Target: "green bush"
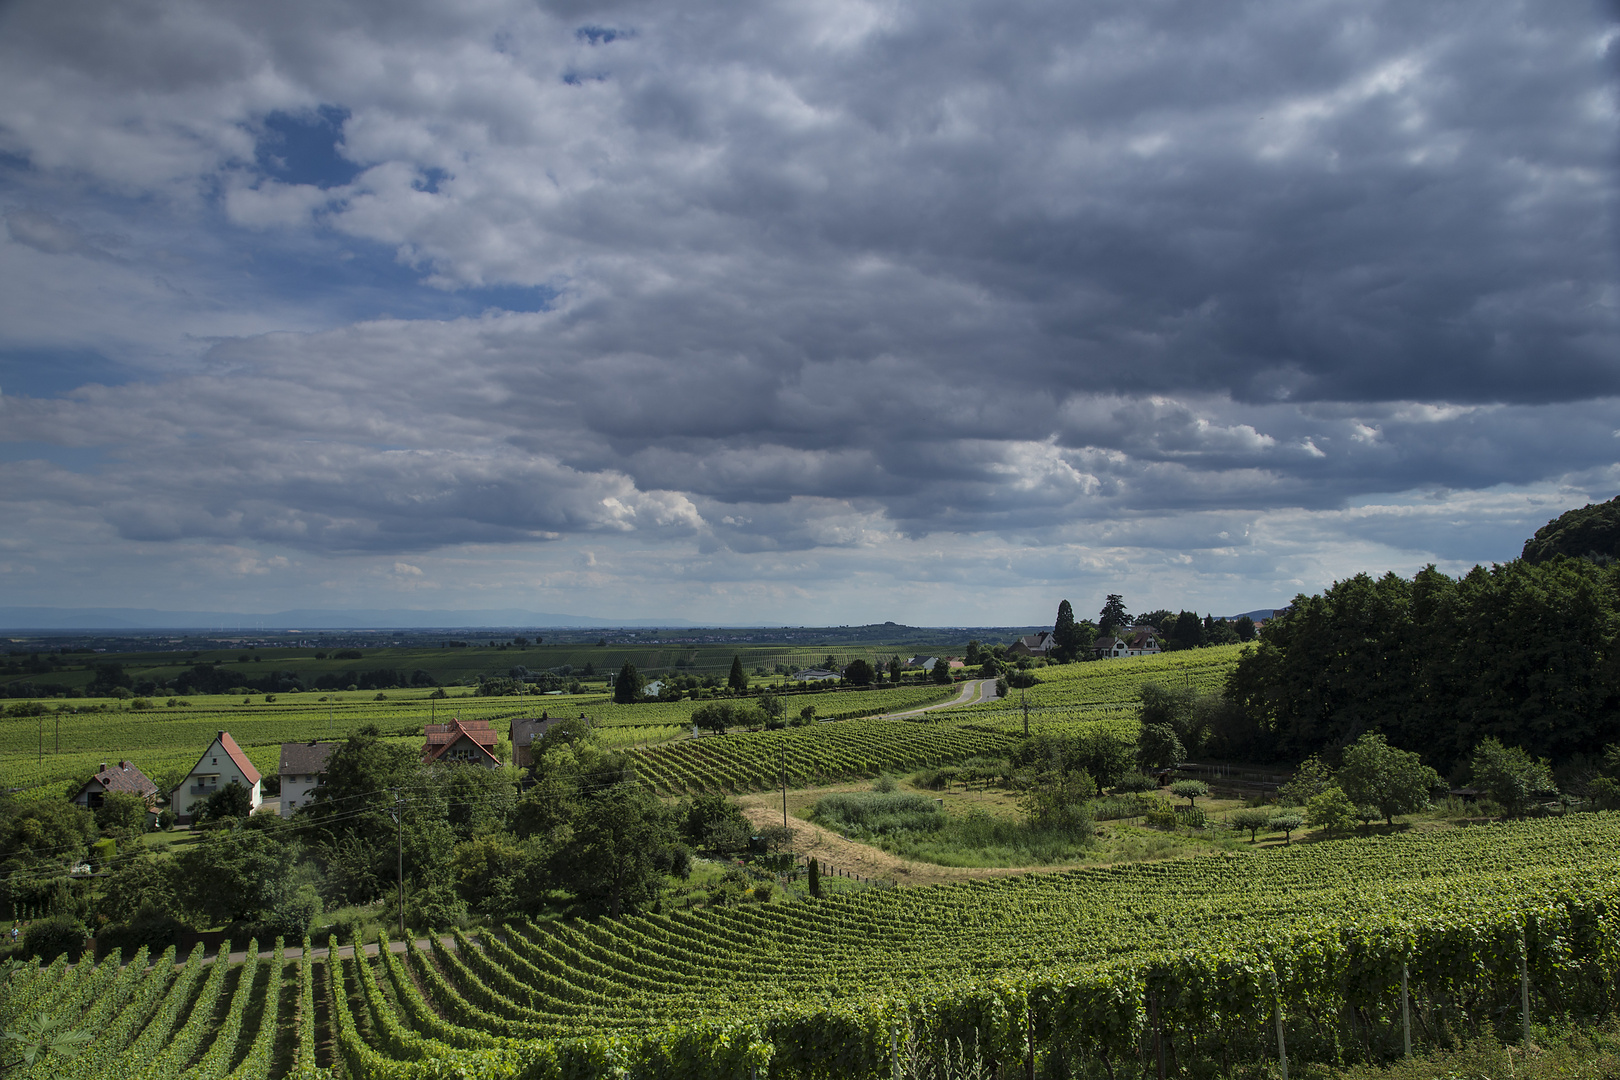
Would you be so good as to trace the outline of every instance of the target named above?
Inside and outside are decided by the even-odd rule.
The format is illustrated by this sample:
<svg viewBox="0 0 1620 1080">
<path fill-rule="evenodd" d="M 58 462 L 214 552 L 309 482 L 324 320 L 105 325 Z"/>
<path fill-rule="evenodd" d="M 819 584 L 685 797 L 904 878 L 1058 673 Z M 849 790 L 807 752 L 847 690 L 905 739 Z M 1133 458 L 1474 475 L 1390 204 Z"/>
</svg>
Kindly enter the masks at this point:
<svg viewBox="0 0 1620 1080">
<path fill-rule="evenodd" d="M 1151 805 L 1145 811 L 1146 824 L 1152 827 L 1164 829 L 1174 828 L 1179 822 L 1176 810 L 1172 805 L 1161 799 L 1151 799 Z"/>
<path fill-rule="evenodd" d="M 22 934 L 22 949 L 25 954 L 47 962 L 66 954 L 70 962 L 76 962 L 83 950 L 87 936 L 85 926 L 77 920 L 67 915 L 57 915 L 31 922 Z"/>
<path fill-rule="evenodd" d="M 1174 808 L 1177 823 L 1186 827 L 1197 829 L 1207 828 L 1208 822 L 1207 816 L 1203 808 L 1195 806 L 1179 806 Z"/>
<path fill-rule="evenodd" d="M 1154 779 L 1138 771 L 1133 770 L 1127 772 L 1112 786 L 1112 790 L 1115 794 L 1146 793 L 1157 790 L 1158 784 Z"/>
<path fill-rule="evenodd" d="M 97 956 L 105 956 L 120 948 L 125 959 L 132 957 L 144 944 L 153 956 L 159 955 L 171 945 L 177 945 L 179 936 L 189 931 L 189 926 L 155 907 L 143 906 L 134 918 L 125 924 L 112 925 L 98 933 L 96 941 Z"/>
</svg>

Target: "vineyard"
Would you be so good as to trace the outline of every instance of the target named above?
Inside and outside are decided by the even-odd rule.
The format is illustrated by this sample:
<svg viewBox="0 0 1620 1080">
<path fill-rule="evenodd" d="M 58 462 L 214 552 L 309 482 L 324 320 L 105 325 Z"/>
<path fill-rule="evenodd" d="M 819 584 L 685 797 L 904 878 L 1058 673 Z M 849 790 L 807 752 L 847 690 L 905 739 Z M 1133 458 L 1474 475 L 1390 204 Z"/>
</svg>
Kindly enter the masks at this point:
<svg viewBox="0 0 1620 1080">
<path fill-rule="evenodd" d="M 126 703 L 79 699 L 36 717 L 7 716 L 0 720 L 0 786 L 46 795 L 83 781 L 102 762 L 127 757 L 153 778 L 188 770 L 217 730 L 229 730 L 262 773 L 275 772 L 281 742 L 342 738 L 367 724 L 397 738 L 417 738 L 426 723 L 451 715 L 487 719 L 499 729 L 514 715 L 589 715 L 600 727 L 604 746 L 635 749 L 644 777 L 663 793 L 738 792 L 772 786 L 780 781 L 784 745 L 790 782 L 803 786 L 1005 752 L 1009 737 L 1023 728 L 1026 697 L 1033 730 L 1052 732 L 1097 724 L 1134 736 L 1139 687 L 1148 680 L 1209 691 L 1218 689 L 1237 658 L 1238 647 L 1218 647 L 1157 656 L 1037 669 L 1041 683 L 1008 699 L 919 714 L 906 722 L 859 719 L 949 701 L 960 688 L 923 685 L 788 694 L 783 700 L 789 716 L 813 705 L 819 719 L 842 721 L 783 732 L 739 733 L 685 740 L 697 701 L 614 704 L 606 693 L 531 697 L 475 697 L 463 688 L 444 699 L 431 698 L 429 689 L 362 692 L 237 697 L 217 695 L 154 701 L 151 709 L 135 711 Z M 81 707 L 107 705 L 101 712 Z"/>
<path fill-rule="evenodd" d="M 978 755 L 1004 755 L 1014 741 L 1009 733 L 956 725 L 912 723 L 904 720 L 862 719 L 781 731 L 731 734 L 671 742 L 631 751 L 640 777 L 663 794 L 738 793 L 776 786 L 784 776 L 790 787 L 806 787 L 934 765 L 948 764 Z"/>
<path fill-rule="evenodd" d="M 153 966 L 84 963 L 21 974 L 11 1008 L 60 1012 L 99 1033 L 77 1075 L 259 1078 L 332 1067 L 354 1077 L 885 1076 L 909 1039 L 931 1047 L 954 1038 L 1008 1069 L 1102 1066 L 1136 1073 L 1162 1054 L 1172 1068 L 1277 1058 L 1332 1062 L 1397 1058 L 1407 1038 L 1423 1045 L 1490 1031 L 1516 1037 L 1524 1001 L 1535 1020 L 1612 1014 L 1617 1003 L 1612 973 L 1620 956 L 1620 815 L 1593 814 L 1515 824 L 1314 844 L 1263 852 L 899 890 L 875 890 L 822 901 L 511 926 L 473 938 L 457 933 L 394 953 L 309 965 L 270 955 L 236 967 L 163 957 Z"/>
<path fill-rule="evenodd" d="M 380 702 L 375 693 L 281 694 L 270 704 L 260 694 L 250 697 L 197 696 L 135 712 L 124 703 L 91 699 L 60 704 L 111 706 L 105 711 L 53 709 L 42 716 L 8 716 L 0 720 L 0 787 L 60 791 L 64 784 L 81 782 L 107 759 L 131 758 L 148 776 L 187 771 L 218 730 L 229 730 L 262 773 L 275 773 L 281 742 L 339 739 L 366 725 L 376 725 L 385 735 L 419 737 L 427 723 L 453 715 L 490 720 L 499 728 L 514 716 L 587 714 L 604 729 L 603 744 L 616 748 L 668 739 L 690 730 L 691 714 L 702 702 L 657 702 L 617 705 L 605 694 L 479 698 L 463 690 L 444 700 L 430 698 L 430 689 L 388 691 Z M 813 693 L 786 697 L 795 714 L 808 703 L 827 718 L 905 710 L 951 698 L 956 687 L 905 686 L 891 689 Z"/>
</svg>

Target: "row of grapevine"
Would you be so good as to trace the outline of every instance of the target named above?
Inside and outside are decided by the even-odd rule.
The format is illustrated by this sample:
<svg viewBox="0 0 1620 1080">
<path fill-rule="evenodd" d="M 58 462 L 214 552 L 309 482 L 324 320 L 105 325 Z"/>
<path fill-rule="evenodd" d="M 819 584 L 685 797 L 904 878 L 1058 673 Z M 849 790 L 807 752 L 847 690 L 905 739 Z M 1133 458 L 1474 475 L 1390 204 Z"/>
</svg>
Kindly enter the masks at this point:
<svg viewBox="0 0 1620 1080">
<path fill-rule="evenodd" d="M 256 1031 L 245 1055 L 237 1066 L 229 1075 L 229 1080 L 264 1080 L 269 1076 L 273 1063 L 276 1044 L 280 1032 L 279 1013 L 283 987 L 283 939 L 277 937 L 265 978 L 261 1013 Z"/>
<path fill-rule="evenodd" d="M 799 786 L 958 761 L 982 754 L 1003 754 L 1013 744 L 1010 733 L 965 726 L 922 725 L 900 720 L 848 720 L 787 730 L 719 735 L 673 742 L 629 751 L 643 780 L 664 793 L 740 792 L 772 787 L 779 782 L 784 768 L 790 785 Z"/>
<path fill-rule="evenodd" d="M 228 962 L 217 956 L 185 1018 L 176 1031 L 173 1026 L 154 1054 L 138 1062 L 145 1067 L 131 1072 L 147 1080 L 164 1080 L 178 1075 L 200 1045 L 214 1031 L 214 1015 L 230 969 Z M 229 945 L 221 945 L 221 952 L 228 956 Z"/>
<path fill-rule="evenodd" d="M 560 1076 L 600 1057 L 631 1075 L 653 1075 L 680 1050 L 691 1076 L 722 1076 L 740 1060 L 764 1064 L 772 1075 L 873 1075 L 886 1072 L 893 1040 L 962 1038 L 1004 1065 L 1068 1054 L 1115 1065 L 1162 1053 L 1174 1061 L 1253 1059 L 1282 1045 L 1304 1060 L 1387 1057 L 1400 1038 L 1486 1030 L 1527 994 L 1537 1017 L 1609 1014 L 1620 1004 L 1609 973 L 1620 960 L 1620 821 L 1610 814 L 1499 827 L 1311 845 L 1269 852 L 860 894 L 814 904 L 726 909 L 516 927 L 379 960 L 350 977 L 362 1015 L 346 1020 L 346 1060 L 362 1075 L 415 1076 L 434 1062 L 482 1075 Z"/>
</svg>

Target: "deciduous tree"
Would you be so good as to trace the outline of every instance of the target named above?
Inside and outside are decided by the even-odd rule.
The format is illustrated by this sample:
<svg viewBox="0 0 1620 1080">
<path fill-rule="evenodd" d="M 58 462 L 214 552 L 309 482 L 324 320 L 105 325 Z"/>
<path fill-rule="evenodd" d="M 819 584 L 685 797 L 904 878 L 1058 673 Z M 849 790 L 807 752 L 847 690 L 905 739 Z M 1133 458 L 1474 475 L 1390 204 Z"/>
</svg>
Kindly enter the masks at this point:
<svg viewBox="0 0 1620 1080">
<path fill-rule="evenodd" d="M 1423 764 L 1418 755 L 1389 745 L 1382 734 L 1369 731 L 1344 751 L 1344 762 L 1337 775 L 1338 784 L 1355 804 L 1374 806 L 1390 825 L 1394 816 L 1418 812 L 1428 807 L 1430 791 L 1439 785 L 1440 779 L 1435 770 Z"/>
</svg>

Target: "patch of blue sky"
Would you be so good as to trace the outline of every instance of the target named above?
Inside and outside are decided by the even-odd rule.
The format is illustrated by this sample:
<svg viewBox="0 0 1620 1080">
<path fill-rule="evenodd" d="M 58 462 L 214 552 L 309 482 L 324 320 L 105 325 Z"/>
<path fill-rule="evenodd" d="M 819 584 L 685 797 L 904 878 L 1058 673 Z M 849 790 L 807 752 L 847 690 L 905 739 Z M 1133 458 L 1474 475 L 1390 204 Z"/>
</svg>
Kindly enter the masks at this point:
<svg viewBox="0 0 1620 1080">
<path fill-rule="evenodd" d="M 13 347 L 0 349 L 0 395 L 22 396 L 38 398 L 59 397 L 76 388 L 91 384 L 115 386 L 134 381 L 139 372 L 91 350 L 75 349 Z"/>
<path fill-rule="evenodd" d="M 288 184 L 309 184 L 323 189 L 344 186 L 360 173 L 361 167 L 343 157 L 338 149 L 343 125 L 350 111 L 338 106 L 324 105 L 309 113 L 300 114 L 275 111 L 264 118 L 256 146 L 257 164 L 264 173 Z"/>
<path fill-rule="evenodd" d="M 243 302 L 268 292 L 279 301 L 321 313 L 318 321 L 336 324 L 380 318 L 447 319 L 478 315 L 492 308 L 512 312 L 544 311 L 556 300 L 557 290 L 542 286 L 498 285 L 447 290 L 423 284 L 424 268 L 406 264 L 387 246 L 329 233 L 284 236 L 233 229 L 238 234 L 230 238 L 235 281 L 224 285 L 233 294 L 226 302 Z"/>
<path fill-rule="evenodd" d="M 634 36 L 634 31 L 593 25 L 587 25 L 576 28 L 575 37 L 579 40 L 593 46 L 607 44 L 619 39 Z"/>
<path fill-rule="evenodd" d="M 37 441 L 24 441 L 12 442 L 0 441 L 0 462 L 10 463 L 36 461 L 44 461 L 75 473 L 93 472 L 107 462 L 106 448 L 95 446 L 67 446 Z"/>
</svg>

